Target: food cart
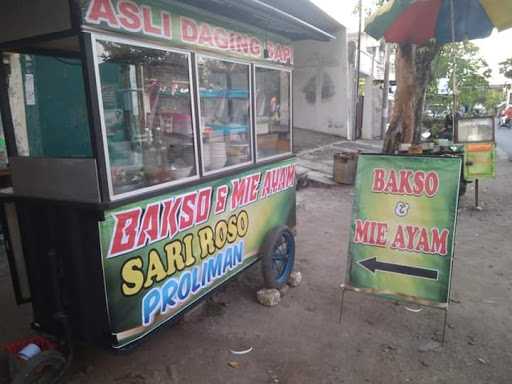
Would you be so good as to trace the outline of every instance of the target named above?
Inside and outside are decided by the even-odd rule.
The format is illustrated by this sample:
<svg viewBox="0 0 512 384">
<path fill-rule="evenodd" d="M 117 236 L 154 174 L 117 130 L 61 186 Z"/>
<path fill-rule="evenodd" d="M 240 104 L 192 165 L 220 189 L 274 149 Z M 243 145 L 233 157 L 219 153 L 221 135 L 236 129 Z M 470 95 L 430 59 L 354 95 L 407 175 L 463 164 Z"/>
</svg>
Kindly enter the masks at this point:
<svg viewBox="0 0 512 384">
<path fill-rule="evenodd" d="M 278 288 L 286 283 L 293 266 L 295 218 L 295 164 L 292 149 L 292 41 L 296 39 L 328 40 L 333 36 L 305 22 L 258 1 L 229 1 L 225 7 L 205 1 L 135 0 L 58 0 L 50 2 L 3 1 L 0 16 L 0 50 L 3 55 L 0 76 L 0 102 L 13 186 L 1 192 L 1 208 L 6 230 L 7 250 L 17 301 L 32 303 L 35 330 L 54 335 L 71 334 L 74 340 L 121 349 L 175 320 L 235 276 L 261 259 L 266 286 Z M 241 8 L 250 6 L 254 12 L 241 12 Z"/>
<path fill-rule="evenodd" d="M 455 133 L 456 142 L 463 146 L 464 158 L 464 179 L 468 182 L 475 182 L 475 207 L 480 210 L 479 201 L 479 181 L 483 179 L 491 179 L 496 177 L 496 152 L 495 129 L 496 120 L 494 116 L 481 116 L 483 117 L 464 118 L 457 121 Z"/>
</svg>

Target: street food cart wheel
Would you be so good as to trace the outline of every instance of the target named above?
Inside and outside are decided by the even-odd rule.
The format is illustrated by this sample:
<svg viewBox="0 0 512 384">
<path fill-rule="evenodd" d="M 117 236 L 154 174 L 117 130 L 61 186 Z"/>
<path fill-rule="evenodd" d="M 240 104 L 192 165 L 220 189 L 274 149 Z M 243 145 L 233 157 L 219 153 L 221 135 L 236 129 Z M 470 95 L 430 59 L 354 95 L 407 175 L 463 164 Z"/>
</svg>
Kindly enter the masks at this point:
<svg viewBox="0 0 512 384">
<path fill-rule="evenodd" d="M 11 384 L 50 384 L 57 383 L 62 376 L 64 372 L 66 364 L 66 358 L 60 352 L 53 350 L 48 350 L 40 353 L 29 360 L 26 363 L 23 367 L 17 374 Z"/>
<path fill-rule="evenodd" d="M 278 289 L 284 286 L 288 281 L 289 276 L 293 269 L 295 256 L 295 241 L 293 233 L 284 224 L 275 228 L 268 233 L 262 248 L 262 267 L 265 284 L 267 288 L 274 288 Z"/>
</svg>

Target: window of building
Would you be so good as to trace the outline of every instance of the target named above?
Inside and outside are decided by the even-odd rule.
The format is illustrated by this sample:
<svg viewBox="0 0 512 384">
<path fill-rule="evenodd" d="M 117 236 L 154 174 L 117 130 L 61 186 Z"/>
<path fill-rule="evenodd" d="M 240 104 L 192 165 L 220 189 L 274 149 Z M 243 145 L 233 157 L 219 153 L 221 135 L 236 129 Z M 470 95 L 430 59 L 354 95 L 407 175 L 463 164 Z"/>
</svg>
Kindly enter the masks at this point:
<svg viewBox="0 0 512 384">
<path fill-rule="evenodd" d="M 255 87 L 256 91 L 256 131 L 257 139 L 256 143 L 257 149 L 257 159 L 263 159 L 291 152 L 291 127 L 290 104 L 290 72 L 286 71 L 261 67 L 256 67 L 256 83 Z"/>
<path fill-rule="evenodd" d="M 190 54 L 105 40 L 97 40 L 95 49 L 98 63 L 102 105 L 112 189 L 115 195 L 189 179 L 198 175 L 197 168 L 190 75 Z"/>
<path fill-rule="evenodd" d="M 200 121 L 202 144 L 202 152 L 203 164 L 205 172 L 211 172 L 252 162 L 251 137 L 250 76 L 250 65 L 201 56 L 197 56 L 197 64 L 200 107 Z"/>
</svg>

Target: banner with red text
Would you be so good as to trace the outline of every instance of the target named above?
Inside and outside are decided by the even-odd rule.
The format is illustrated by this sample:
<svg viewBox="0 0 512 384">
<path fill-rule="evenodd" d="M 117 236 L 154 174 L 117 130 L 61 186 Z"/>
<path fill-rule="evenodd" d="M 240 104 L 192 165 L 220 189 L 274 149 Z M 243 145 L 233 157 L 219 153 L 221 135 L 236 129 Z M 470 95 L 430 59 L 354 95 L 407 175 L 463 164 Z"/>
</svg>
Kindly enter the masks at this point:
<svg viewBox="0 0 512 384">
<path fill-rule="evenodd" d="M 165 195 L 131 204 L 105 212 L 105 220 L 99 223 L 101 249 L 108 309 L 115 347 L 122 347 L 142 337 L 174 317 L 208 293 L 255 262 L 266 235 L 275 227 L 285 225 L 293 229 L 295 225 L 295 165 L 293 160 L 286 160 L 232 176 L 219 179 Z"/>
<path fill-rule="evenodd" d="M 447 305 L 449 294 L 458 203 L 458 193 L 462 162 L 460 158 L 371 155 L 360 155 L 358 163 L 350 238 L 347 279 L 350 287 L 394 299 L 429 305 Z"/>
<path fill-rule="evenodd" d="M 215 19 L 204 17 L 199 18 L 188 10 L 179 10 L 161 1 L 155 0 L 81 0 L 83 21 L 87 25 L 120 32 L 140 35 L 150 39 L 155 39 L 168 42 L 178 46 L 191 46 L 213 51 L 228 53 L 251 59 L 264 60 L 281 64 L 293 65 L 293 48 L 288 44 L 267 39 L 268 34 L 263 31 L 260 36 L 231 27 L 220 25 Z M 265 48 L 268 55 L 264 56 Z"/>
</svg>

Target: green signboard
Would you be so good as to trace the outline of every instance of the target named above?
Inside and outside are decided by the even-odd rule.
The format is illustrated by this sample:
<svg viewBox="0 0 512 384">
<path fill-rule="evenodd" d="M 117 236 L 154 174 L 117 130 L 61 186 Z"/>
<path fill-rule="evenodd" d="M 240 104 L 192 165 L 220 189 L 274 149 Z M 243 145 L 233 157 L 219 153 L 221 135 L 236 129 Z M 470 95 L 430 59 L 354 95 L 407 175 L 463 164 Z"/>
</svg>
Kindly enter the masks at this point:
<svg viewBox="0 0 512 384">
<path fill-rule="evenodd" d="M 212 182 L 198 185 L 167 195 L 135 203 L 106 212 L 105 220 L 99 223 L 100 239 L 104 273 L 105 288 L 111 328 L 114 338 L 114 347 L 122 347 L 142 337 L 174 317 L 212 290 L 256 261 L 262 242 L 269 231 L 280 225 L 295 226 L 295 165 L 293 160 L 286 160 L 229 177 L 216 179 Z"/>
<path fill-rule="evenodd" d="M 237 27 L 237 23 L 234 19 L 228 26 L 225 20 L 221 25 L 214 17 L 204 16 L 205 12 L 200 16 L 183 7 L 172 6 L 167 2 L 156 0 L 81 0 L 83 22 L 87 25 L 124 33 L 135 34 L 149 39 L 171 43 L 178 46 L 189 46 L 233 55 L 283 64 L 293 64 L 293 48 L 282 39 L 268 39 L 270 34 L 261 29 L 256 34 L 244 28 Z"/>
<path fill-rule="evenodd" d="M 360 155 L 358 165 L 351 227 L 347 276 L 347 285 L 353 289 L 394 299 L 442 307 L 448 304 L 458 202 L 459 180 L 462 162 L 460 158 L 423 157 L 376 155 Z"/>
<path fill-rule="evenodd" d="M 494 143 L 477 143 L 473 144 L 465 144 L 464 149 L 464 160 L 465 164 L 464 169 L 464 178 L 467 180 L 483 179 L 490 178 L 495 178 L 496 174 L 496 149 Z"/>
</svg>

